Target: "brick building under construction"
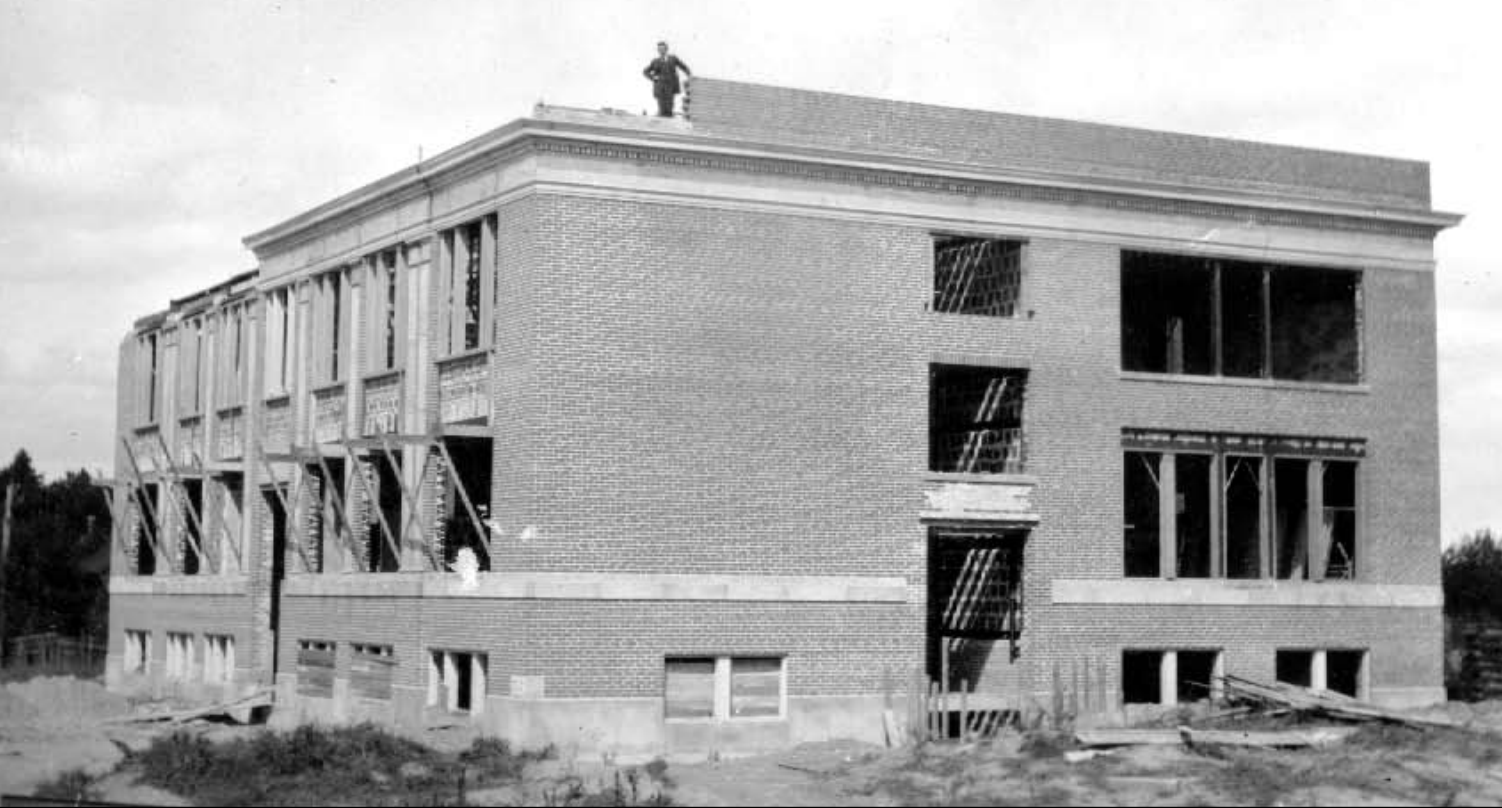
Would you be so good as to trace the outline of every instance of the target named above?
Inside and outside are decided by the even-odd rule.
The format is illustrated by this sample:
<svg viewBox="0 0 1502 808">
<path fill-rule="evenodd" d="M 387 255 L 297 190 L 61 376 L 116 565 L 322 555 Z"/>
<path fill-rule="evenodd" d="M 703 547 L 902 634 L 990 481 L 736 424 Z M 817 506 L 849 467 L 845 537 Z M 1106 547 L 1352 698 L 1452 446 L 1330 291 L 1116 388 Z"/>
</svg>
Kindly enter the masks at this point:
<svg viewBox="0 0 1502 808">
<path fill-rule="evenodd" d="M 245 239 L 260 265 L 137 321 L 121 346 L 108 683 L 217 699 L 275 685 L 278 715 L 399 724 L 469 721 L 523 745 L 557 742 L 628 753 L 755 748 L 834 737 L 881 738 L 883 709 L 922 669 L 985 711 L 1046 702 L 1056 670 L 1093 670 L 1114 704 L 1202 699 L 1216 672 L 1297 681 L 1400 705 L 1442 699 L 1433 238 L 1460 217 L 1431 210 L 1427 163 L 854 97 L 695 78 L 681 119 L 549 107 Z"/>
</svg>

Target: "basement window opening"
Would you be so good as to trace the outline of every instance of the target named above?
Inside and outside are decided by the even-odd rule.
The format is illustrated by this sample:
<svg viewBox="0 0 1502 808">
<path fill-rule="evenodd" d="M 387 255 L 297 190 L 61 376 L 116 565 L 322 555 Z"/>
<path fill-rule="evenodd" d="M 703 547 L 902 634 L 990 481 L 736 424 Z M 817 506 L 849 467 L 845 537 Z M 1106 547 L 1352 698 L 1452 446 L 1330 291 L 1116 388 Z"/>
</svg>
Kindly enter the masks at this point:
<svg viewBox="0 0 1502 808">
<path fill-rule="evenodd" d="M 930 372 L 930 471 L 948 473 L 1021 474 L 1025 467 L 1025 445 L 1023 429 L 1023 412 L 1027 370 L 945 365 L 933 365 Z"/>
<path fill-rule="evenodd" d="M 933 240 L 933 308 L 935 312 L 967 314 L 1009 318 L 1016 316 L 1021 292 L 1023 241 L 957 236 L 935 236 Z"/>
<path fill-rule="evenodd" d="M 1124 704 L 1157 704 L 1161 702 L 1161 668 L 1164 654 L 1160 651 L 1142 651 L 1128 650 L 1122 652 L 1122 699 Z"/>
<path fill-rule="evenodd" d="M 488 659 L 486 655 L 467 651 L 434 650 L 430 654 L 428 706 L 441 707 L 449 712 L 477 714 L 483 712 L 486 687 Z"/>
<path fill-rule="evenodd" d="M 1306 650 L 1277 650 L 1275 654 L 1275 673 L 1276 681 L 1303 687 L 1311 687 L 1313 680 L 1313 668 L 1314 652 Z"/>
<path fill-rule="evenodd" d="M 297 680 L 296 691 L 299 695 L 324 698 L 332 697 L 335 668 L 335 658 L 336 648 L 333 642 L 313 640 L 303 640 L 298 643 L 296 663 Z"/>
<path fill-rule="evenodd" d="M 204 680 L 210 683 L 228 683 L 232 681 L 235 664 L 235 641 L 231 635 L 205 635 Z"/>
<path fill-rule="evenodd" d="M 167 643 L 164 674 L 167 679 L 183 681 L 189 678 L 192 662 L 192 635 L 187 633 L 169 632 L 167 636 Z"/>
<path fill-rule="evenodd" d="M 145 630 L 135 630 L 127 629 L 124 633 L 123 666 L 126 673 L 141 674 L 146 674 L 151 650 L 150 632 Z"/>
<path fill-rule="evenodd" d="M 1367 656 L 1367 652 L 1360 650 L 1329 650 L 1327 654 L 1326 688 L 1331 691 L 1355 698 L 1364 698 L 1363 685 Z"/>
<path fill-rule="evenodd" d="M 353 644 L 350 668 L 350 688 L 353 695 L 359 698 L 381 701 L 389 701 L 391 697 L 393 672 L 396 665 L 393 647 L 389 645 L 369 644 Z"/>
<path fill-rule="evenodd" d="M 671 720 L 710 720 L 783 719 L 786 688 L 784 658 L 779 656 L 722 656 L 718 657 L 669 657 L 664 660 L 664 717 Z"/>
</svg>

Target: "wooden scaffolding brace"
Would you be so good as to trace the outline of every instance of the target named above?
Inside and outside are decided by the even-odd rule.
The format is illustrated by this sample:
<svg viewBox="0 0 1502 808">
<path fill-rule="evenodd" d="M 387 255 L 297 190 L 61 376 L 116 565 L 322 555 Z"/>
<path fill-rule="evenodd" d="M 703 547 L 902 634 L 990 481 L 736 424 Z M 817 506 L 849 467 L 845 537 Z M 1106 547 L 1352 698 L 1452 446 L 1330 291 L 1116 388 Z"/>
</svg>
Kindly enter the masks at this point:
<svg viewBox="0 0 1502 808">
<path fill-rule="evenodd" d="M 289 532 L 297 545 L 299 554 L 303 559 L 305 569 L 312 570 L 313 565 L 307 553 L 306 538 L 303 534 L 301 523 L 282 488 L 271 465 L 273 458 L 265 450 L 264 445 L 257 441 L 255 446 L 256 452 L 273 492 L 283 509 L 284 519 L 289 528 Z M 296 486 L 292 492 L 296 503 L 301 501 L 304 475 L 298 475 Z M 291 455 L 278 455 L 275 462 L 297 462 Z"/>
<path fill-rule="evenodd" d="M 455 490 L 464 508 L 466 515 L 489 559 L 493 559 L 492 545 L 487 525 L 480 519 L 470 496 L 455 471 L 456 466 L 440 431 L 427 434 L 385 434 L 372 438 L 353 438 L 340 441 L 352 462 L 358 463 L 357 448 L 373 452 L 379 450 L 386 458 L 402 490 L 403 497 L 409 508 L 409 514 L 402 524 L 404 537 L 412 522 L 416 521 L 419 533 L 422 529 L 418 497 L 401 478 L 400 469 L 392 450 L 403 445 L 424 448 L 436 448 L 444 460 L 453 479 Z M 423 544 L 434 569 L 442 570 L 441 559 L 434 555 L 431 545 Z M 425 457 L 423 471 L 418 483 L 427 478 L 427 463 Z M 385 526 L 384 516 L 375 508 L 389 537 L 390 532 Z M 366 481 L 366 494 L 375 501 Z"/>
<path fill-rule="evenodd" d="M 209 559 L 203 551 L 200 539 L 206 535 L 201 517 L 190 499 L 185 485 L 162 434 L 158 431 L 155 436 L 162 450 L 162 456 L 166 465 L 169 486 L 176 488 L 182 499 L 183 506 L 191 521 L 193 529 L 197 532 L 196 537 L 192 531 L 183 531 L 187 535 L 190 550 L 195 553 L 201 566 Z M 220 572 L 216 567 L 213 572 Z"/>
<path fill-rule="evenodd" d="M 316 448 L 303 448 L 294 446 L 286 457 L 287 462 L 295 462 L 305 467 L 316 466 L 319 470 L 326 487 L 331 497 L 341 524 L 340 538 L 353 555 L 358 555 L 354 542 L 352 523 L 339 486 L 331 485 L 334 477 L 321 451 Z"/>
<path fill-rule="evenodd" d="M 127 439 L 122 435 L 120 440 L 125 452 L 135 484 L 127 483 L 127 486 L 134 490 L 135 498 L 143 513 L 142 528 L 156 557 L 163 559 L 169 571 L 175 572 L 171 557 L 164 550 L 160 540 L 161 522 L 156 512 L 155 506 L 145 494 L 146 483 L 134 453 Z"/>
</svg>

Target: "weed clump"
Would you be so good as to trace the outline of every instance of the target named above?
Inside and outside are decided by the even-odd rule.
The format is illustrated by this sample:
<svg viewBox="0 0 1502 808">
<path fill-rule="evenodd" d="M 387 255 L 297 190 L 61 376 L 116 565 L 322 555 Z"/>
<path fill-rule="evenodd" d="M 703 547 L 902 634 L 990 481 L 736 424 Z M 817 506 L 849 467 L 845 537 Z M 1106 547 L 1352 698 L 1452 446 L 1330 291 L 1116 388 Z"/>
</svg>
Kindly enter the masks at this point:
<svg viewBox="0 0 1502 808">
<path fill-rule="evenodd" d="M 32 795 L 38 798 L 73 804 L 101 800 L 103 795 L 95 788 L 93 779 L 82 769 L 77 768 L 63 772 L 54 779 L 37 786 Z"/>
</svg>

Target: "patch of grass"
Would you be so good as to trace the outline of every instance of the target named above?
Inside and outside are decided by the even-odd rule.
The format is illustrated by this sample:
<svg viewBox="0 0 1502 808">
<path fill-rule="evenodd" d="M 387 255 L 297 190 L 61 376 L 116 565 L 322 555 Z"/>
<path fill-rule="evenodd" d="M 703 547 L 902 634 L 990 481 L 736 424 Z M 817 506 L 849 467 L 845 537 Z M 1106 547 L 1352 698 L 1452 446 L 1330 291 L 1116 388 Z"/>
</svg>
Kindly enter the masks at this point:
<svg viewBox="0 0 1502 808">
<path fill-rule="evenodd" d="M 103 794 L 95 788 L 93 779 L 81 767 L 60 773 L 54 780 L 40 784 L 33 792 L 34 797 L 71 803 L 102 800 Z"/>
<path fill-rule="evenodd" d="M 472 742 L 471 746 L 458 754 L 458 761 L 465 766 L 470 774 L 482 781 L 509 781 L 518 779 L 528 763 L 556 758 L 556 749 L 551 745 L 539 750 L 514 751 L 506 740 L 483 735 Z"/>
<path fill-rule="evenodd" d="M 207 805 L 358 803 L 367 805 L 462 804 L 462 765 L 415 742 L 391 734 L 370 724 L 330 729 L 306 724 L 286 733 L 267 732 L 254 737 L 217 745 L 184 730 L 160 738 L 128 764 L 139 769 L 141 781 Z"/>
<path fill-rule="evenodd" d="M 1073 739 L 1072 734 L 1063 732 L 1052 732 L 1044 730 L 1025 732 L 1020 750 L 1025 756 L 1036 759 L 1061 757 L 1064 751 L 1075 748 L 1076 744 Z"/>
</svg>

